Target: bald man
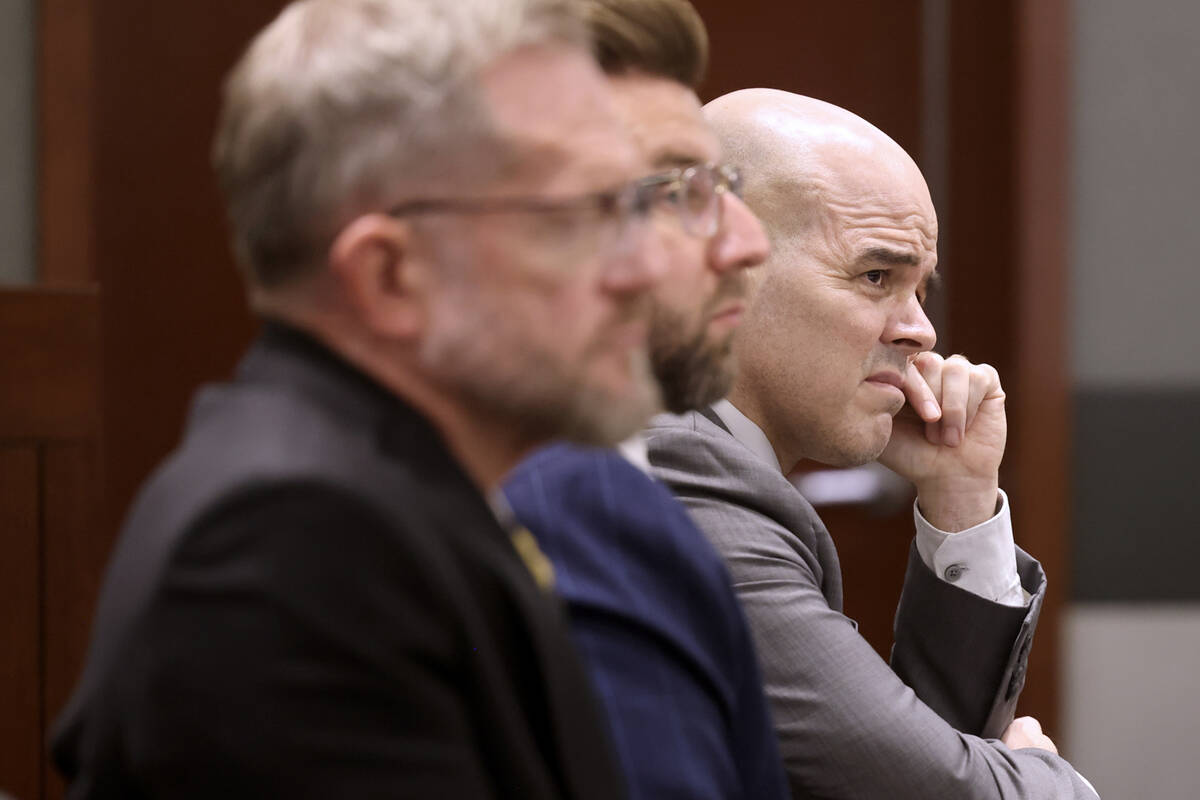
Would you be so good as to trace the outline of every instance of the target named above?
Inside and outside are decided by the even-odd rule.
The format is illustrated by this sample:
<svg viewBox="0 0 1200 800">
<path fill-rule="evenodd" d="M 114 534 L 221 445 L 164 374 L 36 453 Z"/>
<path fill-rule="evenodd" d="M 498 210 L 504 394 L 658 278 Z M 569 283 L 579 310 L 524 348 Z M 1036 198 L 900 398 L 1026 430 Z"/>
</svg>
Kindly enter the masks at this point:
<svg viewBox="0 0 1200 800">
<path fill-rule="evenodd" d="M 741 369 L 728 398 L 700 411 L 656 419 L 648 432 L 649 456 L 657 476 L 669 484 L 725 559 L 754 632 L 793 796 L 846 798 L 1091 798 L 1095 795 L 1030 719 L 1012 721 L 1046 581 L 1038 563 L 1014 546 L 1007 499 L 997 484 L 1006 433 L 1003 389 L 996 369 L 933 353 L 936 336 L 922 306 L 936 274 L 937 220 L 925 182 L 913 160 L 884 133 L 847 111 L 816 100 L 773 90 L 748 90 L 722 97 L 705 107 L 729 158 L 747 171 L 746 199 L 772 235 L 773 255 L 753 276 L 753 300 L 735 347 Z M 916 485 L 915 536 L 897 617 L 891 667 L 881 660 L 842 612 L 841 575 L 834 541 L 813 509 L 785 477 L 802 458 L 843 467 L 876 459 Z"/>
</svg>

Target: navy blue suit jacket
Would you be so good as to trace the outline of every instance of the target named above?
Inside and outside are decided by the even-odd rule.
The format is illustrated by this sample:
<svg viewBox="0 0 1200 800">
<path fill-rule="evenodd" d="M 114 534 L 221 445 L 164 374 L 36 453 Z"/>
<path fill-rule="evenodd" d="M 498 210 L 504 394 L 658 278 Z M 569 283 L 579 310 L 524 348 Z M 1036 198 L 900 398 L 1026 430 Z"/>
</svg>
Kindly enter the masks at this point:
<svg viewBox="0 0 1200 800">
<path fill-rule="evenodd" d="M 518 520 L 530 530 L 555 568 L 556 588 L 568 605 L 571 629 L 610 723 L 617 756 L 626 775 L 630 800 L 684 798 L 767 800 L 789 796 L 749 630 L 723 562 L 672 494 L 613 450 L 556 445 L 539 452 L 518 466 L 505 485 L 505 494 Z"/>
</svg>

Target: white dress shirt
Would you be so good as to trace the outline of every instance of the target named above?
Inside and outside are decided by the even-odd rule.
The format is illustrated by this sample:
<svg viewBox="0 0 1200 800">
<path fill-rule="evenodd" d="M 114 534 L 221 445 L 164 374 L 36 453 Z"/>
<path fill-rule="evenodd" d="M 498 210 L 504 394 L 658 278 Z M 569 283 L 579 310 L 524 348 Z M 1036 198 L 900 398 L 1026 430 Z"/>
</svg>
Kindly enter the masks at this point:
<svg viewBox="0 0 1200 800">
<path fill-rule="evenodd" d="M 617 445 L 617 449 L 623 457 L 647 475 L 651 475 L 651 467 L 648 455 L 648 445 L 643 435 L 639 431 Z"/>
<path fill-rule="evenodd" d="M 996 515 L 967 530 L 951 533 L 934 528 L 922 515 L 915 500 L 913 506 L 917 549 L 924 563 L 941 579 L 993 602 L 1016 607 L 1028 605 L 1030 596 L 1021 585 L 1016 567 L 1015 550 L 1008 499 L 1001 489 Z M 711 407 L 738 442 L 762 460 L 784 473 L 773 448 L 763 431 L 728 400 L 720 400 Z"/>
</svg>

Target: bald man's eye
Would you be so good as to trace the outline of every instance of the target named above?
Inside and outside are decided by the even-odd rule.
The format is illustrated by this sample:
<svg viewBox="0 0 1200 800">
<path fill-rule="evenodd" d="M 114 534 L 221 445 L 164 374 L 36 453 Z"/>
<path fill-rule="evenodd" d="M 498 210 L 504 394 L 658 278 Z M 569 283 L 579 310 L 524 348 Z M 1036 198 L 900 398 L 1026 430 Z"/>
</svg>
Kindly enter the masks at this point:
<svg viewBox="0 0 1200 800">
<path fill-rule="evenodd" d="M 883 285 L 886 279 L 888 272 L 887 270 L 872 270 L 863 274 L 863 277 L 870 283 L 874 285 L 881 286 Z"/>
</svg>

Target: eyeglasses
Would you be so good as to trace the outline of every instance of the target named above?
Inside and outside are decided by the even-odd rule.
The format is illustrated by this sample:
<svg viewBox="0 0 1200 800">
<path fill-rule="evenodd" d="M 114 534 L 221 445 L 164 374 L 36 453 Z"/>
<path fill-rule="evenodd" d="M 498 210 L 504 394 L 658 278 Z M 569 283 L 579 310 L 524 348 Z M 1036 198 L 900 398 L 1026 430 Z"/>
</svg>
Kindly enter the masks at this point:
<svg viewBox="0 0 1200 800">
<path fill-rule="evenodd" d="M 527 196 L 484 198 L 440 198 L 411 200 L 392 207 L 385 213 L 394 217 L 433 214 L 497 214 L 504 213 L 559 214 L 578 212 L 590 212 L 615 223 L 620 232 L 628 231 L 631 221 L 645 219 L 654 208 L 666 204 L 674 207 L 686 232 L 701 238 L 712 237 L 720 227 L 722 216 L 721 195 L 727 191 L 741 197 L 742 177 L 738 169 L 730 165 L 702 164 L 673 170 L 639 179 L 609 190 L 559 198 Z"/>
<path fill-rule="evenodd" d="M 542 221 L 540 228 L 542 235 L 551 238 L 553 246 L 565 257 L 578 253 L 626 252 L 636 248 L 639 240 L 636 232 L 646 230 L 644 224 L 655 202 L 660 202 L 661 183 L 659 175 L 632 181 L 608 190 L 564 197 L 522 196 L 467 198 L 436 198 L 411 200 L 392 207 L 385 213 L 394 217 L 436 214 L 520 214 L 537 215 Z"/>
<path fill-rule="evenodd" d="M 708 238 L 716 234 L 721 225 L 723 214 L 722 194 L 728 192 L 740 198 L 742 194 L 743 180 L 739 169 L 731 165 L 709 163 L 680 168 L 645 179 L 646 185 L 658 185 L 661 196 L 675 209 L 686 232 L 700 238 Z"/>
<path fill-rule="evenodd" d="M 531 196 L 476 198 L 444 198 L 411 200 L 392 207 L 385 213 L 394 217 L 430 214 L 492 214 L 513 213 L 552 214 L 566 212 L 595 212 L 602 216 L 622 219 L 646 217 L 661 190 L 661 176 L 654 175 L 608 190 L 558 198 Z"/>
</svg>

